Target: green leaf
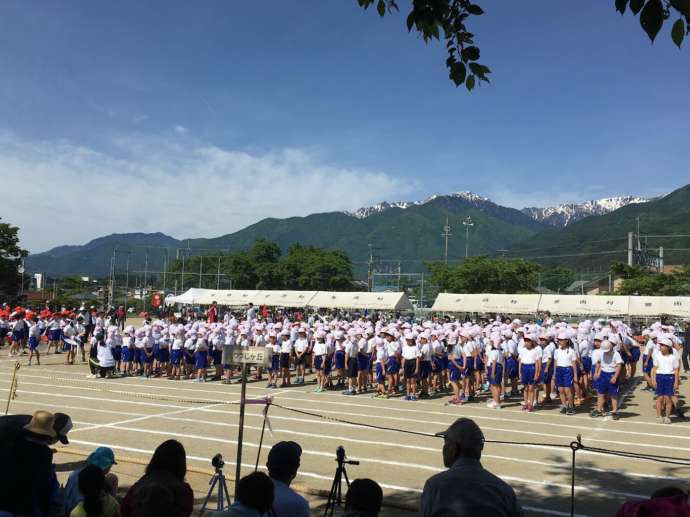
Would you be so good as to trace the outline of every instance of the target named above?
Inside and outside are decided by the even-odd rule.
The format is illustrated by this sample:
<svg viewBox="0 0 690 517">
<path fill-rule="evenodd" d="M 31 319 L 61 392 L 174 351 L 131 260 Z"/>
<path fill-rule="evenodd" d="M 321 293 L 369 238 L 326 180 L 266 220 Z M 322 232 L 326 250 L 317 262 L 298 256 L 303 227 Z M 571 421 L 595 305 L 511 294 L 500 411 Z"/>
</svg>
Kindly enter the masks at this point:
<svg viewBox="0 0 690 517">
<path fill-rule="evenodd" d="M 682 18 L 679 18 L 673 25 L 671 33 L 671 37 L 674 43 L 680 48 L 681 48 L 685 33 L 685 24 Z"/>
<path fill-rule="evenodd" d="M 670 0 L 671 6 L 673 7 L 687 18 L 690 18 L 690 0 Z"/>
<path fill-rule="evenodd" d="M 467 6 L 467 11 L 471 14 L 476 15 L 480 15 L 484 14 L 484 12 L 481 7 L 475 4 L 471 4 Z"/>
<path fill-rule="evenodd" d="M 416 19 L 414 10 L 408 15 L 406 22 L 408 30 L 408 32 L 410 32 L 415 23 Z"/>
<path fill-rule="evenodd" d="M 645 1 L 646 0 L 630 0 L 630 8 L 632 12 L 636 15 L 638 14 L 644 5 Z"/>
<path fill-rule="evenodd" d="M 475 87 L 475 77 L 474 75 L 470 75 L 466 80 L 465 83 L 467 90 L 470 91 Z"/>
<path fill-rule="evenodd" d="M 385 14 L 386 10 L 386 5 L 384 0 L 379 0 L 377 5 L 377 9 L 378 13 L 382 18 Z"/>
<path fill-rule="evenodd" d="M 621 15 L 623 15 L 625 11 L 626 7 L 628 3 L 628 0 L 615 0 L 615 7 L 617 11 L 621 13 Z"/>
<path fill-rule="evenodd" d="M 656 36 L 661 28 L 663 23 L 664 11 L 661 0 L 649 0 L 645 5 L 640 14 L 640 23 L 652 42 L 653 42 Z"/>
<path fill-rule="evenodd" d="M 464 63 L 460 62 L 456 62 L 451 65 L 449 77 L 454 82 L 457 87 L 465 81 L 467 71 Z"/>
<path fill-rule="evenodd" d="M 464 61 L 476 61 L 480 56 L 480 51 L 476 46 L 471 46 L 466 48 L 461 51 L 461 56 Z"/>
</svg>

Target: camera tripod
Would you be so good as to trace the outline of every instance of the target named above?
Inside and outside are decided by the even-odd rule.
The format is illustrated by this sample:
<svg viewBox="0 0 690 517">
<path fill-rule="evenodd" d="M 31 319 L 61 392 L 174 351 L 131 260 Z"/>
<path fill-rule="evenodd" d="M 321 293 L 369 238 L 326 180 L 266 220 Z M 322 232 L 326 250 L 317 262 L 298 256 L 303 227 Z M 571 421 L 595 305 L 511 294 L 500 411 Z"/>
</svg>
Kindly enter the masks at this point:
<svg viewBox="0 0 690 517">
<path fill-rule="evenodd" d="M 330 492 L 328 498 L 325 510 L 324 517 L 332 517 L 336 506 L 342 506 L 342 478 L 345 478 L 346 485 L 349 489 L 350 483 L 345 466 L 346 464 L 355 465 L 359 465 L 359 461 L 349 460 L 346 459 L 344 448 L 341 446 L 336 449 L 336 460 L 338 464 Z"/>
<path fill-rule="evenodd" d="M 223 511 L 226 507 L 230 507 L 231 502 L 226 482 L 226 479 L 221 466 L 215 466 L 215 472 L 209 483 L 211 485 L 200 511 L 199 516 L 203 515 L 214 491 L 214 489 L 218 484 L 216 511 Z"/>
</svg>

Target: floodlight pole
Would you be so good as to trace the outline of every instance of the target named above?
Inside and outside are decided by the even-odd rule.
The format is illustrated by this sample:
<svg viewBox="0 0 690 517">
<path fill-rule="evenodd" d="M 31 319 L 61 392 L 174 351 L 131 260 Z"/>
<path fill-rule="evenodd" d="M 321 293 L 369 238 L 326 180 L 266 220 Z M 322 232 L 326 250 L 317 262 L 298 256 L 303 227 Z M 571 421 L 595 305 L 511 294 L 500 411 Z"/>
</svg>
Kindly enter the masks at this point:
<svg viewBox="0 0 690 517">
<path fill-rule="evenodd" d="M 474 224 L 470 216 L 469 216 L 464 219 L 462 223 L 465 228 L 466 228 L 465 257 L 466 259 L 469 255 L 469 228 L 473 226 L 474 226 Z"/>
<path fill-rule="evenodd" d="M 243 435 L 245 408 L 245 401 L 247 378 L 247 371 L 248 367 L 247 363 L 243 363 L 242 366 L 241 389 L 240 410 L 237 446 L 235 479 L 235 500 L 238 499 L 239 480 L 241 479 L 241 471 L 242 453 Z"/>
<path fill-rule="evenodd" d="M 440 235 L 445 238 L 445 242 L 444 261 L 447 266 L 448 263 L 448 240 L 451 235 L 452 235 L 451 230 L 451 228 L 449 224 L 449 219 L 447 215 L 445 225 L 443 228 L 443 233 Z"/>
</svg>

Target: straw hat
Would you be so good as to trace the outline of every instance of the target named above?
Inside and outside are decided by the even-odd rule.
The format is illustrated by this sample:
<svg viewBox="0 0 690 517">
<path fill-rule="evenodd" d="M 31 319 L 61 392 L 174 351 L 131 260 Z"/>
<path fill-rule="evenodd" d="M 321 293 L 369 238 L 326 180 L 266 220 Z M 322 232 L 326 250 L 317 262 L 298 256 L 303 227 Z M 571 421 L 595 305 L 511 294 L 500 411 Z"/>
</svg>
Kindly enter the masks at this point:
<svg viewBox="0 0 690 517">
<path fill-rule="evenodd" d="M 55 418 L 52 413 L 41 410 L 34 412 L 31 421 L 23 428 L 33 433 L 53 438 L 55 438 L 57 435 L 54 429 L 54 424 Z"/>
</svg>

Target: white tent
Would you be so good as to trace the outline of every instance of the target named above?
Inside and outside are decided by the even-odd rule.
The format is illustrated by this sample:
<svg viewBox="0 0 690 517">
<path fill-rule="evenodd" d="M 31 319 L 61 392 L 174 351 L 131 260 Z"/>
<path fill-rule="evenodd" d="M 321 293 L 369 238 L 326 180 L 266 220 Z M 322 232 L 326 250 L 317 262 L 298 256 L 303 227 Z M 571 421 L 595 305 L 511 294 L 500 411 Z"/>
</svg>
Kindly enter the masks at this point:
<svg viewBox="0 0 690 517">
<path fill-rule="evenodd" d="M 663 303 L 664 297 L 658 296 L 630 296 L 629 299 L 628 314 L 631 316 L 647 316 L 652 317 L 664 314 L 664 305 Z"/>
<path fill-rule="evenodd" d="M 390 311 L 412 311 L 413 307 L 404 293 L 400 292 L 334 292 L 318 291 L 308 304 L 309 307 L 320 308 L 351 309 L 387 310 Z"/>
<path fill-rule="evenodd" d="M 312 300 L 318 291 L 260 291 L 252 302 L 257 305 L 264 305 L 274 307 L 299 308 L 303 308 L 307 306 L 310 300 Z"/>
<path fill-rule="evenodd" d="M 662 297 L 661 307 L 662 305 L 663 314 L 677 317 L 690 318 L 690 297 Z"/>
<path fill-rule="evenodd" d="M 246 305 L 254 300 L 259 291 L 255 290 L 222 290 L 193 288 L 177 296 L 166 297 L 165 304 L 172 305 L 177 303 L 182 304 L 209 305 L 215 301 L 218 305 L 227 306 L 234 306 L 234 307 Z"/>
<path fill-rule="evenodd" d="M 432 307 L 432 311 L 447 312 L 464 312 L 491 313 L 495 312 L 513 314 L 531 314 L 537 311 L 539 303 L 540 295 L 524 294 L 494 294 L 490 293 L 474 294 L 464 294 L 442 293 L 438 296 Z"/>
<path fill-rule="evenodd" d="M 625 296 L 565 295 L 548 295 L 546 294 L 541 296 L 539 307 L 539 311 L 548 311 L 554 314 L 586 315 L 593 316 L 620 316 L 628 314 L 629 297 Z"/>
</svg>

